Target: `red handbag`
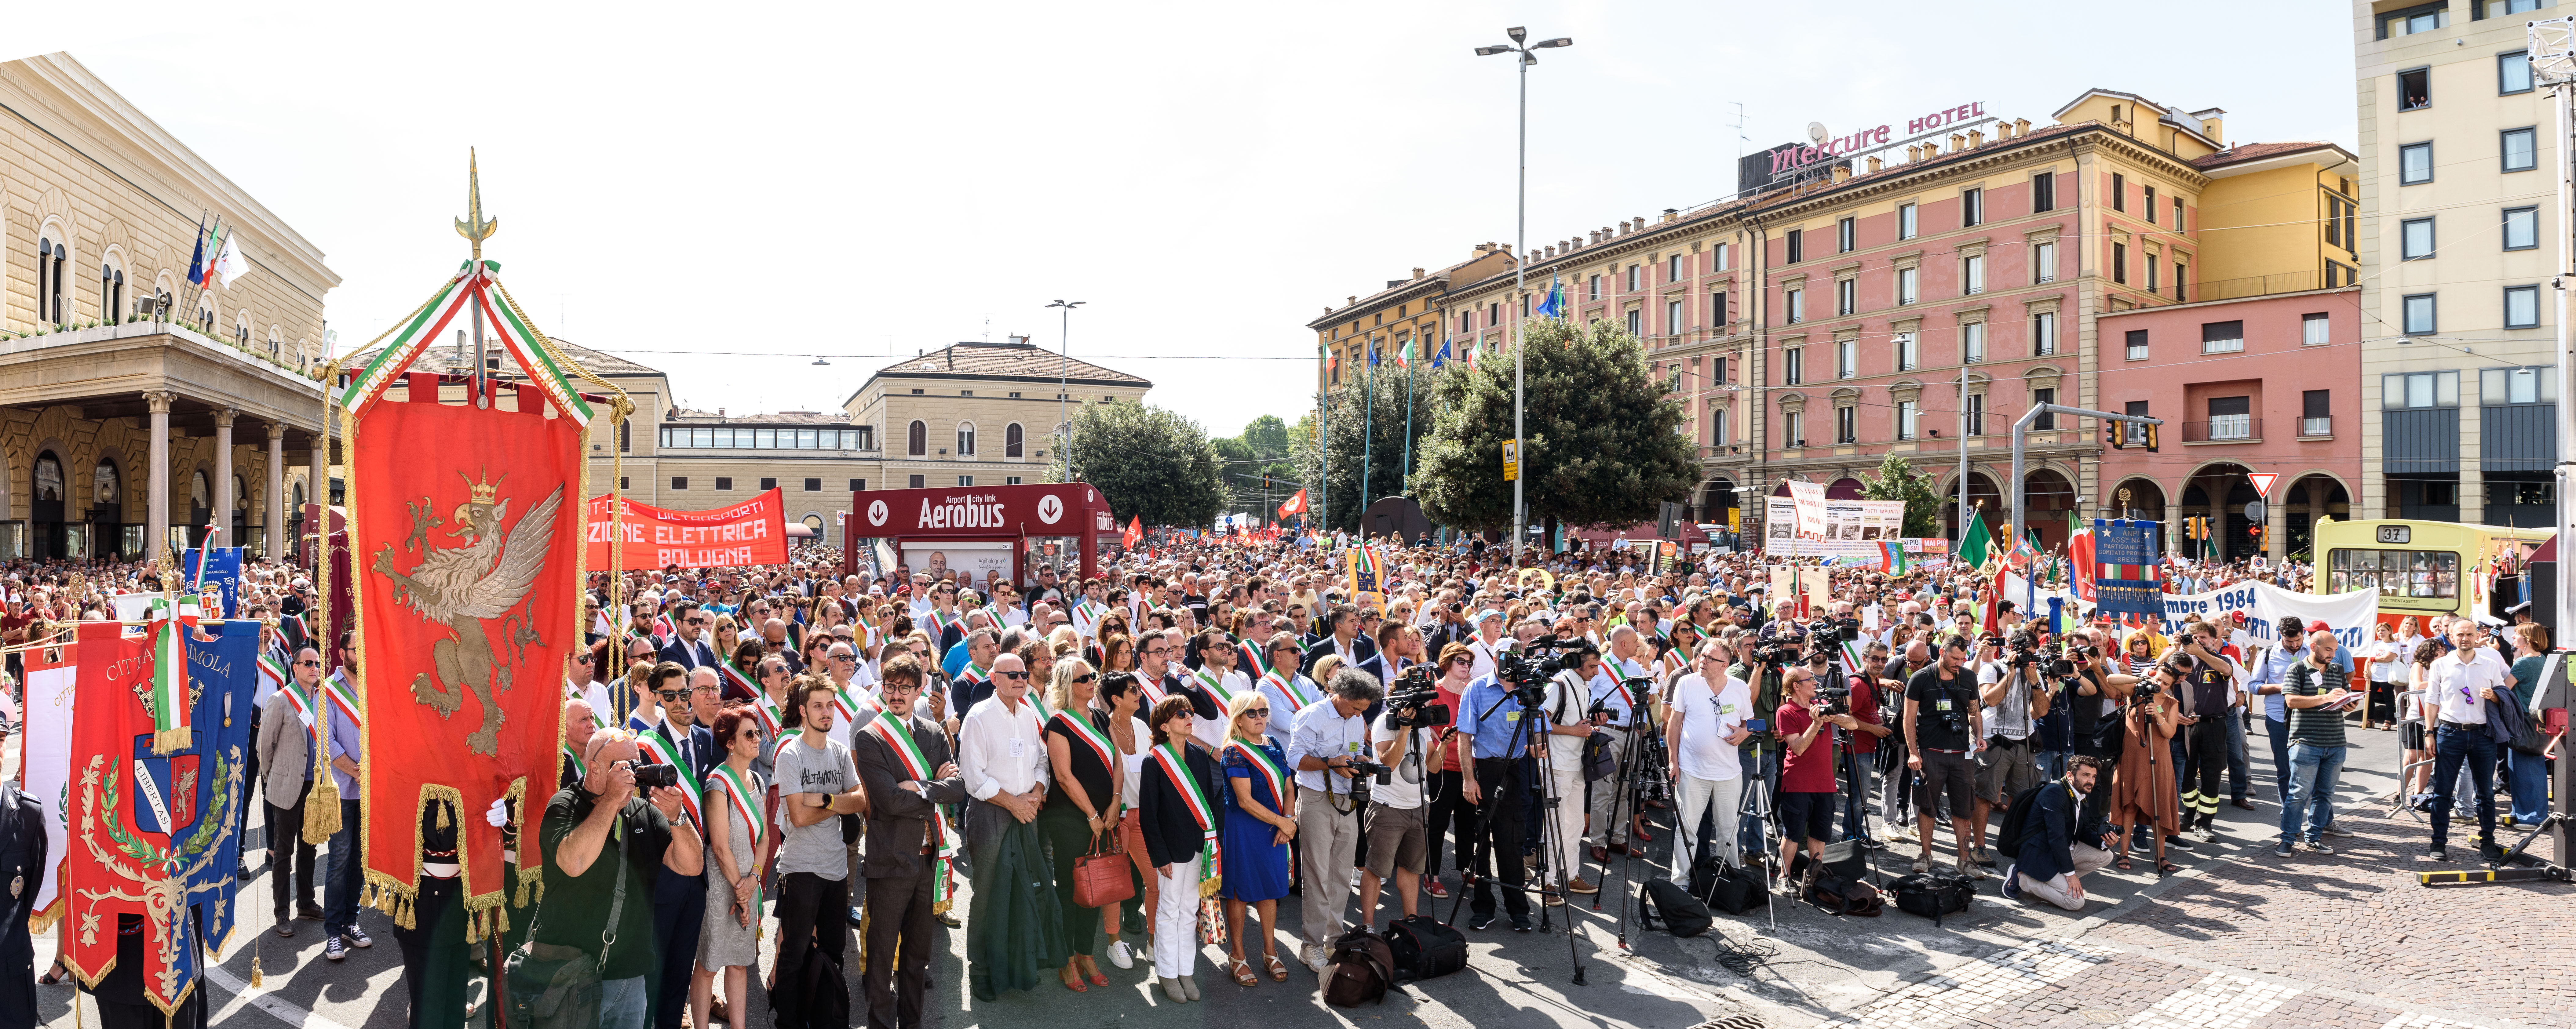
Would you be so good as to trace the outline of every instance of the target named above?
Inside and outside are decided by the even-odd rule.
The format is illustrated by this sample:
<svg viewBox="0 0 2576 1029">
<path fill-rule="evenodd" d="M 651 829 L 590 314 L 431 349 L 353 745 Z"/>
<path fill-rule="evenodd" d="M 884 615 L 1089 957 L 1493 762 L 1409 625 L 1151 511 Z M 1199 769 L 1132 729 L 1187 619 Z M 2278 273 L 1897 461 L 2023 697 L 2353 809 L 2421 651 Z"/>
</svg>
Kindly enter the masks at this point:
<svg viewBox="0 0 2576 1029">
<path fill-rule="evenodd" d="M 1075 905 L 1084 908 L 1099 908 L 1122 902 L 1136 895 L 1130 861 L 1116 840 L 1117 832 L 1096 835 L 1092 849 L 1076 860 L 1073 868 Z"/>
</svg>

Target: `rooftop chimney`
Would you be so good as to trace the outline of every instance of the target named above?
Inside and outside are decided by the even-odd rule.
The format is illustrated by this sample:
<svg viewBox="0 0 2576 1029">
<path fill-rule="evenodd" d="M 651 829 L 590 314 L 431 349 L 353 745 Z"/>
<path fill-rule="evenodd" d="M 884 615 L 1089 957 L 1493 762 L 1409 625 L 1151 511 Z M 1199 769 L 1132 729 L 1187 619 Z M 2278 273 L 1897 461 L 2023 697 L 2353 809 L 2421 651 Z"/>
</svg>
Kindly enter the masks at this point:
<svg viewBox="0 0 2576 1029">
<path fill-rule="evenodd" d="M 1982 130 L 1972 129 L 1967 134 L 1968 144 L 1971 148 L 1982 146 L 1984 139 L 1984 134 Z"/>
<path fill-rule="evenodd" d="M 1950 151 L 1954 153 L 1964 149 L 1966 145 L 1966 138 L 1963 134 L 1952 133 L 1949 140 Z"/>
<path fill-rule="evenodd" d="M 1884 162 L 1882 158 L 1874 155 L 1867 159 L 1867 168 L 1870 173 L 1876 173 L 1882 170 L 1884 166 Z"/>
<path fill-rule="evenodd" d="M 1907 162 L 1916 162 L 1923 159 L 1923 146 L 1919 144 L 1909 144 L 1907 151 Z"/>
<path fill-rule="evenodd" d="M 2016 118 L 2014 122 L 2014 131 L 2016 136 L 2028 136 L 2030 123 L 2027 119 L 2020 119 Z"/>
<path fill-rule="evenodd" d="M 1632 231 L 1628 221 L 1622 220 L 1617 224 L 1618 234 L 1623 237 Z"/>
<path fill-rule="evenodd" d="M 1669 223 L 1678 220 L 1679 210 L 1672 208 L 1663 209 L 1662 216 L 1662 222 Z"/>
<path fill-rule="evenodd" d="M 1419 267 L 1415 267 L 1411 269 L 1413 279 L 1420 279 L 1424 277 L 1426 273 L 1424 268 Z"/>
</svg>

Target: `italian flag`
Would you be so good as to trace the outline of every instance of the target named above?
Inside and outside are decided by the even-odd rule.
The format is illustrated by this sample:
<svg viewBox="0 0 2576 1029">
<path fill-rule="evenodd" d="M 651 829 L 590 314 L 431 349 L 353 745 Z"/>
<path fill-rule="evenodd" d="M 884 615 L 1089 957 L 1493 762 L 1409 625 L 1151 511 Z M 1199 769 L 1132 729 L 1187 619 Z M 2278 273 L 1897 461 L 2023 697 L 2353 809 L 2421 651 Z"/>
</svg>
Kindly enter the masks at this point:
<svg viewBox="0 0 2576 1029">
<path fill-rule="evenodd" d="M 190 722 L 191 699 L 185 636 L 196 627 L 201 613 L 197 597 L 184 595 L 176 600 L 156 599 L 148 605 L 148 620 L 154 655 L 151 692 L 154 723 L 153 752 L 160 755 L 187 749 L 194 744 Z"/>
</svg>

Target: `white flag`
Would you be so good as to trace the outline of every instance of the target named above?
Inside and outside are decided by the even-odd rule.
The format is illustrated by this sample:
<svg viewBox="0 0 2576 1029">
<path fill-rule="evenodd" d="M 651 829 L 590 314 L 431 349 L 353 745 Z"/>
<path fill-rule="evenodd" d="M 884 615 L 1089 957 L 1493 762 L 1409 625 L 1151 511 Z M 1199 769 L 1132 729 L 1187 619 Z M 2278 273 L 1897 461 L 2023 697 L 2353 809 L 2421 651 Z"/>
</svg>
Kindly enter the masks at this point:
<svg viewBox="0 0 2576 1029">
<path fill-rule="evenodd" d="M 221 279 L 224 286 L 228 289 L 233 281 L 248 270 L 247 262 L 240 255 L 235 237 L 227 234 L 221 251 L 214 264 L 214 271 Z"/>
</svg>

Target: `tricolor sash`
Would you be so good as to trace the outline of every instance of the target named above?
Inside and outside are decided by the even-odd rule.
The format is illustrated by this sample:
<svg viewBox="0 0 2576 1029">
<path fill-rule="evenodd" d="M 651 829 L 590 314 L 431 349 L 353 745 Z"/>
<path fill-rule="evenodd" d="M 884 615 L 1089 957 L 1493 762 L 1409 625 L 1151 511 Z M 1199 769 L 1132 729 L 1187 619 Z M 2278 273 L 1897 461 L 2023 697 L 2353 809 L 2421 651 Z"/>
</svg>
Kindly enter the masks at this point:
<svg viewBox="0 0 2576 1029">
<path fill-rule="evenodd" d="M 783 711 L 776 702 L 771 700 L 765 691 L 756 693 L 752 708 L 756 717 L 761 723 L 764 734 L 773 740 L 779 739 L 783 729 Z"/>
<path fill-rule="evenodd" d="M 703 827 L 703 817 L 699 798 L 704 788 L 701 780 L 684 759 L 680 749 L 660 732 L 648 730 L 637 735 L 638 745 L 655 757 L 657 763 L 670 764 L 678 769 L 679 786 L 684 806 L 693 826 Z"/>
<path fill-rule="evenodd" d="M 148 603 L 146 619 L 154 653 L 151 692 L 154 726 L 153 753 L 167 754 L 194 746 L 189 717 L 192 704 L 185 637 L 197 624 L 200 612 L 197 598 L 190 596 L 176 599 L 156 598 Z"/>
<path fill-rule="evenodd" d="M 1278 692 L 1283 696 L 1300 712 L 1315 700 L 1295 685 L 1299 676 L 1272 671 L 1263 677 L 1263 683 L 1274 685 Z M 1278 713 L 1273 713 L 1273 724 L 1283 720 Z M 1293 724 L 1295 711 L 1291 711 L 1287 720 Z"/>
<path fill-rule="evenodd" d="M 1237 643 L 1237 649 L 1242 665 L 1250 676 L 1256 680 L 1268 674 L 1270 670 L 1269 664 L 1266 659 L 1266 648 L 1255 644 L 1248 640 Z"/>
<path fill-rule="evenodd" d="M 1266 752 L 1239 739 L 1229 739 L 1225 745 L 1228 750 L 1241 752 L 1250 766 L 1265 780 L 1270 789 L 1271 803 L 1274 808 L 1284 808 L 1288 779 L 1286 772 L 1271 759 Z"/>
<path fill-rule="evenodd" d="M 762 692 L 756 682 L 733 667 L 732 663 L 725 661 L 719 661 L 717 667 L 721 676 L 746 692 L 757 695 Z"/>
<path fill-rule="evenodd" d="M 947 630 L 957 627 L 963 634 L 963 621 L 961 616 L 951 613 L 946 615 L 935 607 L 924 615 L 930 624 L 930 633 L 934 647 L 938 645 Z"/>
<path fill-rule="evenodd" d="M 344 672 L 336 672 L 323 682 L 323 691 L 330 702 L 356 727 L 364 724 L 358 697 Z"/>
<path fill-rule="evenodd" d="M 1116 751 L 1108 739 L 1085 718 L 1076 717 L 1072 711 L 1057 711 L 1050 720 L 1066 725 L 1074 737 L 1089 745 L 1101 759 L 1103 767 L 1115 772 L 1119 767 L 1115 759 Z"/>
<path fill-rule="evenodd" d="M 298 683 L 290 676 L 285 676 L 277 690 L 286 696 L 305 726 L 309 729 L 314 723 L 318 712 L 315 707 L 315 699 Z M 263 666 L 271 664 L 273 659 L 264 657 L 260 660 Z"/>
<path fill-rule="evenodd" d="M 1176 746 L 1166 743 L 1153 748 L 1156 762 L 1181 795 L 1203 834 L 1203 854 L 1206 858 L 1200 876 L 1202 883 L 1219 877 L 1221 856 L 1214 811 L 1199 782 L 1190 774 L 1185 760 Z"/>
<path fill-rule="evenodd" d="M 932 769 L 914 739 L 905 718 L 889 716 L 875 719 L 863 730 L 885 744 L 903 766 L 910 779 L 927 784 L 932 781 Z M 928 821 L 929 842 L 934 846 L 933 903 L 943 903 L 949 900 L 952 880 L 951 866 L 958 849 L 956 834 L 950 830 L 941 811 L 934 805 Z"/>
<path fill-rule="evenodd" d="M 881 706 L 863 690 L 854 694 L 848 687 L 835 686 L 833 693 L 833 698 L 838 718 L 855 721 L 859 710 L 880 710 Z"/>
<path fill-rule="evenodd" d="M 932 781 L 931 769 L 907 726 L 902 724 L 906 719 L 888 716 L 872 720 L 862 731 L 871 734 L 886 745 L 904 765 L 907 774 L 911 779 L 927 783 Z"/>
<path fill-rule="evenodd" d="M 718 763 L 709 779 L 722 785 L 727 797 L 729 811 L 745 825 L 750 842 L 756 851 L 764 834 L 765 825 L 752 801 L 754 791 L 744 772 L 738 772 L 728 763 Z"/>
<path fill-rule="evenodd" d="M 1171 693 L 1164 689 L 1161 680 L 1147 677 L 1140 673 L 1137 678 L 1146 699 L 1141 710 L 1147 714 Z"/>
<path fill-rule="evenodd" d="M 1216 699 L 1220 710 L 1229 709 L 1233 693 L 1223 685 L 1221 676 L 1212 674 L 1208 667 L 1203 666 L 1191 676 L 1209 690 Z"/>
<path fill-rule="evenodd" d="M 586 768 L 579 755 L 570 746 L 561 748 L 561 753 L 572 769 L 577 780 L 586 779 Z"/>
</svg>

